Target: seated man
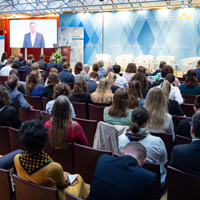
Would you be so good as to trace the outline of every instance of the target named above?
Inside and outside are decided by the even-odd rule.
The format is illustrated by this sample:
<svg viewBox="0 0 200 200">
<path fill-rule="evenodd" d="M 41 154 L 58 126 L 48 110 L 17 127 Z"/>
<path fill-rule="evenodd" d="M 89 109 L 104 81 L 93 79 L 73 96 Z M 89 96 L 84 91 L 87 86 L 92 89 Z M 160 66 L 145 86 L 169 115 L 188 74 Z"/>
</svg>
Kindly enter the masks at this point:
<svg viewBox="0 0 200 200">
<path fill-rule="evenodd" d="M 19 59 L 14 61 L 14 63 L 13 64 L 14 66 L 11 66 L 15 68 L 14 66 L 17 66 L 20 62 L 21 59 L 23 58 L 23 54 L 21 53 L 18 56 Z M 26 60 L 23 59 L 23 65 L 25 66 L 26 65 Z M 16 68 L 17 68 L 17 67 Z"/>
<path fill-rule="evenodd" d="M 32 70 L 31 66 L 32 64 L 32 60 L 27 60 L 26 62 L 26 66 L 21 66 L 18 70 L 19 76 L 20 74 L 22 78 L 23 79 L 23 76 L 21 75 L 26 74 L 29 74 Z M 22 81 L 26 81 L 26 80 L 22 80 Z"/>
<path fill-rule="evenodd" d="M 128 88 L 128 84 L 126 79 L 120 76 L 119 74 L 121 70 L 121 67 L 118 65 L 114 65 L 113 68 L 114 73 L 116 74 L 116 78 L 115 85 L 122 88 Z"/>
<path fill-rule="evenodd" d="M 58 64 L 57 65 L 57 69 L 62 69 L 63 67 L 63 65 L 66 61 L 67 63 L 68 58 L 65 56 L 62 57 L 62 62 Z"/>
<path fill-rule="evenodd" d="M 84 79 L 82 80 L 87 81 L 89 80 L 89 74 L 88 73 L 90 69 L 90 66 L 88 64 L 84 64 L 86 65 L 83 65 L 83 68 L 80 74 L 76 75 L 75 76 L 74 82 L 75 81 L 76 82 L 80 79 Z"/>
<path fill-rule="evenodd" d="M 47 66 L 47 63 L 44 61 L 45 55 L 43 54 L 40 55 L 40 60 L 36 62 L 39 64 L 39 68 L 42 68 L 46 70 Z"/>
<path fill-rule="evenodd" d="M 157 175 L 141 167 L 145 163 L 146 157 L 146 151 L 145 147 L 141 144 L 137 142 L 129 142 L 125 147 L 123 152 L 122 157 L 113 157 L 109 155 L 105 154 L 100 157 L 97 163 L 94 178 L 91 187 L 90 193 L 87 199 L 90 200 L 94 199 L 97 200 L 106 200 L 110 199 L 117 200 L 128 200 L 132 199 L 137 200 L 141 199 L 146 200 L 159 200 L 158 182 Z"/>
<path fill-rule="evenodd" d="M 23 109 L 32 109 L 33 107 L 34 106 L 30 106 L 29 102 L 28 104 L 24 97 L 22 93 L 17 90 L 18 86 L 19 86 L 19 82 L 17 77 L 13 74 L 14 75 L 10 75 L 7 80 L 7 83 L 10 88 L 9 92 L 11 100 L 11 104 L 16 107 L 21 107 Z"/>
<path fill-rule="evenodd" d="M 70 83 L 72 83 L 73 85 L 74 81 L 74 77 L 70 72 L 70 64 L 67 62 L 66 61 L 63 65 L 63 71 L 58 74 L 59 77 L 61 82 Z"/>
<path fill-rule="evenodd" d="M 200 60 L 197 62 L 196 69 L 193 70 L 196 72 L 197 79 L 200 79 Z M 186 78 L 186 74 L 185 75 L 184 73 L 183 78 Z M 189 69 L 188 68 L 188 70 L 189 70 Z"/>
<path fill-rule="evenodd" d="M 164 81 L 166 76 L 169 72 L 168 68 L 165 68 L 165 67 L 161 69 L 161 78 L 157 81 L 153 82 L 152 87 L 159 86 L 162 82 L 163 84 L 163 80 Z"/>
<path fill-rule="evenodd" d="M 9 74 L 12 68 L 13 62 L 13 61 L 10 57 L 7 61 L 7 65 L 0 70 L 0 76 L 9 76 Z"/>
<path fill-rule="evenodd" d="M 165 65 L 166 65 L 166 62 L 165 61 L 160 61 L 160 64 L 159 64 L 159 69 L 156 70 L 155 72 L 152 73 L 152 74 L 149 74 L 149 76 L 154 76 L 155 80 L 158 80 L 160 78 L 161 75 L 160 74 L 161 73 L 161 69 L 164 68 Z M 158 76 L 156 76 L 158 74 Z M 158 73 L 159 73 L 159 74 Z"/>
<path fill-rule="evenodd" d="M 191 132 L 192 142 L 189 144 L 178 145 L 173 148 L 171 159 L 171 166 L 185 172 L 200 176 L 200 130 L 200 112 L 196 112 L 192 117 L 191 122 Z"/>
<path fill-rule="evenodd" d="M 49 63 L 47 63 L 47 68 L 51 69 L 52 68 L 57 68 L 57 64 L 55 63 L 56 59 L 55 57 L 51 57 L 51 62 Z"/>
<path fill-rule="evenodd" d="M 86 83 L 86 84 L 88 88 L 88 92 L 91 93 L 95 92 L 97 88 L 98 84 L 96 83 L 98 79 L 98 73 L 96 72 L 91 72 L 90 74 L 90 78 Z"/>
<path fill-rule="evenodd" d="M 100 61 L 98 61 L 99 68 L 98 72 L 103 74 L 103 75 L 108 73 L 108 70 L 106 69 L 104 69 L 104 63 L 101 59 Z"/>
</svg>

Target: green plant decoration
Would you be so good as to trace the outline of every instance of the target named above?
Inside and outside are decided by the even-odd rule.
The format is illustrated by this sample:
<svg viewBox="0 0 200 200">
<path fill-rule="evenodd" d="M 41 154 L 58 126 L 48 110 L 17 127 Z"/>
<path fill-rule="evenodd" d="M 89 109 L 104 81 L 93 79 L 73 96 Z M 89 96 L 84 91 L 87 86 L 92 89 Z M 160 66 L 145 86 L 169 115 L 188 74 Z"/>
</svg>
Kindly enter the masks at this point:
<svg viewBox="0 0 200 200">
<path fill-rule="evenodd" d="M 62 62 L 62 55 L 60 49 L 59 49 L 54 53 L 52 53 L 51 57 L 55 57 L 56 58 L 56 62 L 57 64 Z M 49 59 L 49 62 L 51 62 L 51 59 Z"/>
</svg>

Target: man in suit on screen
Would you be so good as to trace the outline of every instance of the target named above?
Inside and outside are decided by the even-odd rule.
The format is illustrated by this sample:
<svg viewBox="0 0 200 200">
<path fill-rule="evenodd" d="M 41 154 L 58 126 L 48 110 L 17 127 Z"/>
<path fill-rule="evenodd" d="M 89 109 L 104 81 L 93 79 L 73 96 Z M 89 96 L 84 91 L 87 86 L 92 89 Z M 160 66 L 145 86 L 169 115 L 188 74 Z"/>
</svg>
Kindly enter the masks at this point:
<svg viewBox="0 0 200 200">
<path fill-rule="evenodd" d="M 24 38 L 23 47 L 24 48 L 45 48 L 45 44 L 43 35 L 40 33 L 36 32 L 37 24 L 35 22 L 31 22 L 30 25 L 30 33 L 25 34 Z"/>
</svg>

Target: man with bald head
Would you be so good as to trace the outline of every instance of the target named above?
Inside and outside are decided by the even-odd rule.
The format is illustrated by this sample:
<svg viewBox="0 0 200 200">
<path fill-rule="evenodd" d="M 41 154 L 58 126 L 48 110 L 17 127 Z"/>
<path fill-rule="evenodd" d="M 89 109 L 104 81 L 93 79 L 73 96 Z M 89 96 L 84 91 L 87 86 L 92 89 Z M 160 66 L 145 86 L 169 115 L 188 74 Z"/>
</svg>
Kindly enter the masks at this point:
<svg viewBox="0 0 200 200">
<path fill-rule="evenodd" d="M 90 80 L 89 79 L 89 74 L 88 73 L 90 69 L 90 66 L 88 64 L 84 64 L 82 70 L 80 74 L 76 75 L 75 76 L 75 82 L 76 82 L 80 79 L 82 79 L 86 81 Z"/>
<path fill-rule="evenodd" d="M 26 66 L 26 59 L 25 61 L 23 55 L 21 52 L 18 56 L 18 60 L 15 60 L 13 64 L 12 68 L 18 68 L 18 64 L 19 64 L 21 60 L 23 60 L 22 64 L 23 62 L 23 66 Z"/>
<path fill-rule="evenodd" d="M 57 68 L 57 64 L 55 63 L 56 59 L 55 57 L 51 57 L 51 62 L 47 64 L 47 68 L 51 69 L 52 68 Z"/>
<path fill-rule="evenodd" d="M 119 200 L 128 200 L 132 199 L 137 200 L 159 200 L 158 181 L 157 175 L 153 173 L 141 167 L 143 166 L 146 160 L 146 155 L 147 153 L 145 147 L 141 144 L 137 142 L 129 142 L 125 147 L 121 157 L 113 157 L 109 155 L 104 154 L 98 159 L 95 172 L 93 181 L 91 187 L 89 197 L 88 195 L 87 200 L 94 200 L 110 199 Z"/>
</svg>

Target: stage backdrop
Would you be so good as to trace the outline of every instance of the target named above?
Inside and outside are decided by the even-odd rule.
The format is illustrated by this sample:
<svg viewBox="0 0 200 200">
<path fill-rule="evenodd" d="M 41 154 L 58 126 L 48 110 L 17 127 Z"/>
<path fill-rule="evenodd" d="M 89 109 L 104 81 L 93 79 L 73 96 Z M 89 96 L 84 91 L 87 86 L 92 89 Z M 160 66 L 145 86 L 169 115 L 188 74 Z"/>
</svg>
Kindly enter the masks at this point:
<svg viewBox="0 0 200 200">
<path fill-rule="evenodd" d="M 197 55 L 197 51 L 196 46 L 197 42 L 196 40 L 195 9 L 172 9 L 170 10 L 150 10 L 146 11 L 126 12 L 104 13 L 104 53 L 109 54 L 114 58 L 119 55 L 124 54 L 130 54 L 134 55 L 134 58 L 141 55 L 153 55 L 155 60 L 158 56 L 167 55 L 171 55 L 175 56 L 175 60 L 180 64 L 180 60 L 189 57 L 193 57 Z M 178 68 L 180 71 L 180 66 Z"/>
<path fill-rule="evenodd" d="M 84 49 L 83 51 L 84 41 L 84 31 L 83 27 L 59 27 L 58 30 L 58 43 L 59 47 L 64 46 L 71 46 L 70 63 L 71 65 L 75 65 L 77 61 L 83 62 L 83 57 Z"/>
<path fill-rule="evenodd" d="M 90 13 L 84 14 L 80 13 L 76 14 L 70 13 L 65 13 L 59 17 L 60 27 L 84 27 L 84 64 L 94 65 L 93 64 L 93 62 L 95 58 L 96 54 L 101 54 L 102 52 L 102 18 L 101 14 L 97 13 Z M 77 62 L 79 61 L 78 59 Z"/>
</svg>

